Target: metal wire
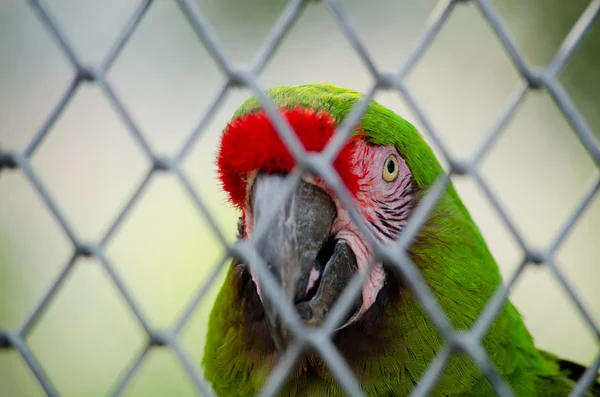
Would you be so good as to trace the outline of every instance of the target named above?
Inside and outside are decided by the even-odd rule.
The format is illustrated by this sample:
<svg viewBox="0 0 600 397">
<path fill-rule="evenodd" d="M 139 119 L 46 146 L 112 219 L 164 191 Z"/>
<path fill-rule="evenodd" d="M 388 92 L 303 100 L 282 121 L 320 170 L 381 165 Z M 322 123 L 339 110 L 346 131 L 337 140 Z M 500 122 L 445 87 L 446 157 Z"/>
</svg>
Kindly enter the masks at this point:
<svg viewBox="0 0 600 397">
<path fill-rule="evenodd" d="M 298 338 L 271 374 L 260 395 L 273 396 L 279 391 L 298 356 L 309 346 L 317 350 L 336 379 L 349 396 L 362 396 L 363 392 L 331 340 L 331 335 L 344 317 L 361 288 L 366 272 L 356 274 L 319 329 L 306 329 L 291 304 L 287 303 L 254 247 L 269 226 L 270 220 L 298 184 L 304 172 L 316 173 L 326 181 L 349 210 L 351 217 L 372 247 L 374 254 L 368 269 L 378 260 L 396 266 L 445 340 L 445 346 L 439 351 L 413 392 L 414 396 L 424 396 L 433 390 L 452 353 L 458 351 L 470 355 L 499 396 L 513 396 L 510 386 L 494 368 L 480 341 L 501 309 L 514 283 L 530 263 L 546 263 L 599 339 L 600 331 L 583 304 L 555 264 L 554 254 L 600 189 L 600 179 L 595 181 L 549 247 L 543 250 L 533 250 L 528 246 L 480 173 L 478 167 L 529 89 L 546 89 L 571 125 L 577 136 L 596 164 L 600 166 L 600 145 L 571 99 L 556 77 L 580 43 L 600 13 L 600 0 L 592 0 L 561 45 L 554 58 L 544 70 L 532 70 L 512 40 L 497 13 L 489 0 L 472 0 L 498 37 L 523 79 L 515 88 L 504 110 L 470 161 L 458 161 L 452 157 L 421 106 L 403 82 L 437 35 L 456 6 L 469 1 L 441 0 L 431 14 L 424 32 L 397 73 L 382 73 L 357 34 L 340 0 L 323 0 L 342 31 L 375 80 L 375 84 L 346 117 L 322 153 L 308 155 L 301 146 L 297 137 L 258 81 L 258 76 L 310 1 L 306 0 L 291 0 L 275 23 L 249 68 L 241 68 L 231 63 L 222 45 L 201 9 L 190 0 L 175 0 L 205 47 L 227 77 L 227 82 L 173 159 L 156 157 L 120 99 L 104 77 L 152 5 L 152 0 L 142 0 L 99 67 L 87 67 L 80 62 L 67 37 L 42 1 L 30 0 L 30 6 L 64 53 L 74 70 L 72 82 L 48 118 L 22 153 L 0 151 L 0 172 L 21 169 L 72 243 L 73 254 L 49 289 L 20 328 L 15 330 L 0 329 L 0 349 L 13 349 L 18 351 L 48 396 L 59 396 L 58 392 L 25 341 L 81 256 L 95 256 L 147 334 L 148 340 L 116 382 L 109 396 L 120 396 L 154 346 L 168 346 L 174 351 L 198 392 L 207 397 L 216 394 L 176 338 L 229 258 L 235 256 L 250 263 L 264 282 L 263 291 L 276 305 L 283 319 Z M 130 198 L 97 244 L 81 241 L 74 232 L 63 213 L 30 165 L 30 160 L 81 84 L 98 84 L 152 165 Z M 157 172 L 169 172 L 176 176 L 228 253 L 216 264 L 208 280 L 200 286 L 171 331 L 161 332 L 155 330 L 143 311 L 128 291 L 116 269 L 103 253 L 106 243 L 121 225 L 149 182 Z M 289 175 L 286 187 L 261 230 L 257 230 L 250 241 L 242 241 L 230 246 L 180 165 L 195 144 L 230 88 L 244 85 L 254 93 L 299 166 Z M 451 174 L 468 174 L 472 176 L 526 254 L 507 284 L 499 287 L 472 328 L 461 332 L 454 330 L 406 251 L 444 193 Z M 333 167 L 332 161 L 361 119 L 372 98 L 380 88 L 395 90 L 405 98 L 450 167 L 450 175 L 444 174 L 433 184 L 398 240 L 392 247 L 381 245 L 370 232 Z M 582 396 L 595 379 L 600 365 L 600 354 L 572 391 L 571 396 Z"/>
</svg>

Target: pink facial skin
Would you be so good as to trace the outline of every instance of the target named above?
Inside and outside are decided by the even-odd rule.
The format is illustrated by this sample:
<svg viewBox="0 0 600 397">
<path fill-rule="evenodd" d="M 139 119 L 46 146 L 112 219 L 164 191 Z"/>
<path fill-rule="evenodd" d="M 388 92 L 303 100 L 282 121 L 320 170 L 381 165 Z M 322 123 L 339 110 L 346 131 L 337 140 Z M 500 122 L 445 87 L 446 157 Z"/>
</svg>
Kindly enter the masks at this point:
<svg viewBox="0 0 600 397">
<path fill-rule="evenodd" d="M 354 150 L 352 164 L 359 178 L 360 187 L 356 199 L 363 216 L 375 237 L 383 242 L 389 242 L 396 238 L 407 222 L 412 210 L 416 192 L 416 187 L 409 169 L 395 147 L 371 145 L 361 139 Z M 337 207 L 337 216 L 332 227 L 332 234 L 338 239 L 346 240 L 355 254 L 359 270 L 366 270 L 372 255 L 372 251 L 352 220 L 348 212 L 323 181 L 310 177 L 304 177 L 307 182 L 314 183 L 330 192 Z M 384 284 L 385 274 L 381 263 L 375 263 L 362 289 L 362 305 L 360 309 L 345 326 L 356 320 L 371 307 Z M 384 168 L 390 155 L 394 155 L 397 161 L 397 176 L 391 181 L 384 180 Z M 247 199 L 244 220 L 246 233 L 249 238 L 253 231 L 253 222 L 251 209 Z M 257 274 L 251 271 L 259 295 L 262 299 Z M 248 186 L 251 186 L 256 173 L 249 176 Z M 318 277 L 318 274 L 311 274 L 312 286 Z"/>
</svg>

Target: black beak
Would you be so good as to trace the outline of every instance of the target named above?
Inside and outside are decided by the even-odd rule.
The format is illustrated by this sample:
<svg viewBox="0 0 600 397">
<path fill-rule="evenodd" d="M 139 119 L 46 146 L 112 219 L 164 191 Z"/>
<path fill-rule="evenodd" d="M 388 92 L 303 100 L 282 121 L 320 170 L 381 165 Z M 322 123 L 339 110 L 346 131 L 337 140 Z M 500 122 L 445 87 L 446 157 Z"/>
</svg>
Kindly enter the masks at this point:
<svg viewBox="0 0 600 397">
<path fill-rule="evenodd" d="M 336 206 L 327 192 L 314 184 L 302 181 L 283 207 L 278 212 L 257 246 L 259 253 L 272 273 L 280 284 L 285 295 L 296 308 L 307 325 L 312 326 L 320 325 L 350 279 L 357 269 L 356 258 L 349 245 L 344 240 L 335 240 L 331 235 L 332 224 L 336 217 Z M 260 174 L 255 181 L 251 198 L 255 230 L 261 227 L 265 213 L 271 210 L 278 196 L 282 193 L 285 182 L 285 176 Z M 292 338 L 288 330 L 283 325 L 276 308 L 263 291 L 263 305 L 275 346 L 282 352 Z"/>
</svg>

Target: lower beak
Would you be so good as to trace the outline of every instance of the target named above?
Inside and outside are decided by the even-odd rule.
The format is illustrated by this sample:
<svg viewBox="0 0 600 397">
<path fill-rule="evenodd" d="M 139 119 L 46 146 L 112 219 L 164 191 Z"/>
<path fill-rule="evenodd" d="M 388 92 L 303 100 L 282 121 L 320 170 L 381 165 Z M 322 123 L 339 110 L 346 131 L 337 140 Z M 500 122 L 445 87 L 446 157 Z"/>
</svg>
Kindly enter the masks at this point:
<svg viewBox="0 0 600 397">
<path fill-rule="evenodd" d="M 280 285 L 286 297 L 295 306 L 305 323 L 310 326 L 319 326 L 323 321 L 325 316 L 357 269 L 356 258 L 349 245 L 344 240 L 335 240 L 331 235 L 332 224 L 336 217 L 336 206 L 329 194 L 318 186 L 302 181 L 285 204 L 278 212 L 257 245 L 258 252 Z M 266 213 L 271 210 L 283 190 L 285 183 L 285 176 L 258 174 L 253 189 L 252 203 L 255 229 L 260 228 Z M 283 351 L 292 337 L 282 322 L 276 308 L 263 292 L 263 303 L 272 338 L 278 350 Z"/>
</svg>

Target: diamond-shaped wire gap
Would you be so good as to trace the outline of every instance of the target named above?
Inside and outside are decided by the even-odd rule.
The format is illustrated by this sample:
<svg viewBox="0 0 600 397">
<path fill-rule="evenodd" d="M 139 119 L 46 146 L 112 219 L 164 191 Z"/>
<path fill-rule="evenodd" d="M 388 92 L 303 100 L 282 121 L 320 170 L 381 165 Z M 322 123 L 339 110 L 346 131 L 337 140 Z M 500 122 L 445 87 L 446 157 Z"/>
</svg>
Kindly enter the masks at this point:
<svg viewBox="0 0 600 397">
<path fill-rule="evenodd" d="M 522 316 L 526 326 L 533 337 L 536 347 L 549 352 L 584 365 L 588 366 L 600 347 L 600 342 L 579 312 L 568 294 L 560 284 L 546 263 L 541 266 L 528 266 L 516 282 L 509 295 L 511 300 Z M 583 283 L 572 284 L 576 289 Z M 586 276 L 590 277 L 589 271 Z M 588 304 L 587 300 L 583 303 Z"/>
<path fill-rule="evenodd" d="M 600 99 L 600 77 L 597 72 L 600 68 L 600 54 L 596 50 L 600 41 L 600 23 L 596 21 L 582 41 L 580 45 L 571 56 L 560 73 L 558 79 L 562 84 L 565 89 L 570 95 L 572 100 L 577 107 L 581 115 L 583 115 L 588 122 L 597 140 L 600 141 L 600 115 L 597 110 Z"/>
<path fill-rule="evenodd" d="M 562 41 L 591 0 L 577 0 L 566 2 L 559 0 L 534 0 L 526 2 L 515 0 L 493 0 L 489 2 L 494 6 L 498 16 L 520 50 L 526 61 L 533 65 L 544 66 L 553 58 Z"/>
<path fill-rule="evenodd" d="M 365 93 L 374 83 L 374 79 L 369 73 L 364 63 L 340 30 L 334 18 L 327 10 L 325 5 L 319 2 L 310 4 L 304 10 L 301 17 L 292 27 L 269 62 L 260 75 L 260 81 L 265 88 L 280 84 L 289 85 L 323 82 L 330 83 Z"/>
<path fill-rule="evenodd" d="M 196 396 L 200 395 L 193 385 L 184 371 L 177 357 L 171 349 L 167 347 L 156 347 L 149 350 L 136 373 L 125 387 L 120 395 L 126 397 L 154 395 L 165 396 Z"/>
<path fill-rule="evenodd" d="M 116 0 L 99 2 L 87 1 L 74 2 L 66 0 L 46 0 L 46 8 L 55 22 L 68 39 L 73 51 L 84 64 L 99 64 L 117 39 L 121 30 L 126 24 L 135 10 L 140 5 L 140 0 L 132 0 L 122 1 Z"/>
<path fill-rule="evenodd" d="M 15 397 L 41 397 L 46 395 L 35 377 L 32 373 L 27 365 L 23 360 L 18 351 L 12 350 L 0 350 L 0 373 L 2 373 L 2 383 L 0 383 L 0 395 Z"/>
<path fill-rule="evenodd" d="M 521 104 L 528 90 L 528 85 L 526 82 L 522 81 L 513 88 L 512 92 L 508 98 L 507 102 L 502 111 L 497 117 L 485 135 L 475 154 L 470 161 L 470 166 L 478 169 L 481 161 L 487 154 L 494 145 L 499 136 L 501 135 L 509 121 L 511 120 L 515 112 Z"/>
<path fill-rule="evenodd" d="M 224 255 L 224 249 L 205 220 L 198 214 L 194 203 L 174 175 L 164 174 L 156 174 L 149 182 L 120 228 L 116 230 L 113 236 L 106 246 L 107 256 L 114 262 L 125 285 L 142 307 L 152 322 L 163 328 L 173 323 L 182 305 L 190 300 L 200 281 L 205 278 L 218 259 Z M 235 226 L 235 219 L 230 220 Z"/>
<path fill-rule="evenodd" d="M 104 393 L 114 379 L 145 340 L 145 332 L 127 307 L 96 259 L 79 258 L 74 269 L 52 303 L 44 313 L 28 339 L 27 343 L 38 358 L 59 391 L 65 395 L 88 395 Z M 73 382 L 73 378 L 77 378 L 78 382 Z"/>
<path fill-rule="evenodd" d="M 44 183 L 52 196 L 64 210 L 66 216 L 73 226 L 77 235 L 85 239 L 94 240 L 107 228 L 113 214 L 123 205 L 131 191 L 131 186 L 141 177 L 148 166 L 140 155 L 140 150 L 96 86 L 83 86 L 66 110 L 32 160 L 32 166 Z"/>
<path fill-rule="evenodd" d="M 451 179 L 454 187 L 482 236 L 490 252 L 497 263 L 504 280 L 508 280 L 518 266 L 525 254 L 516 238 L 511 232 L 495 209 L 491 204 L 478 184 L 469 176 L 462 176 L 452 175 Z"/>
<path fill-rule="evenodd" d="M 341 1 L 332 1 L 331 4 L 338 4 L 343 8 L 360 40 L 381 71 L 391 71 L 404 62 L 408 53 L 413 49 L 414 45 L 421 37 L 424 23 L 438 2 L 437 0 L 431 0 L 416 2 L 405 0 L 400 1 L 386 0 L 375 2 L 363 2 L 356 0 L 345 0 Z M 374 30 L 374 23 L 378 25 Z"/>
<path fill-rule="evenodd" d="M 539 91 L 529 91 L 503 132 L 497 140 L 494 146 L 482 160 L 480 171 L 486 182 L 513 222 L 522 233 L 525 240 L 539 248 L 547 245 L 574 209 L 589 185 L 590 177 L 594 172 L 595 166 L 546 93 Z"/>
<path fill-rule="evenodd" d="M 216 2 L 209 0 L 195 0 L 191 3 L 201 10 L 221 41 L 225 50 L 230 57 L 231 61 L 237 63 L 250 64 L 265 39 L 280 16 L 293 1 L 283 0 L 260 0 L 249 3 L 227 0 Z"/>
<path fill-rule="evenodd" d="M 38 129 L 47 123 L 47 118 L 58 108 L 57 103 L 70 92 L 69 84 L 74 76 L 69 64 L 56 44 L 25 2 L 11 2 L 3 5 L 0 15 L 0 51 L 3 55 L 0 59 L 0 68 L 3 72 L 0 77 L 0 139 L 0 144 L 6 150 L 24 150 L 36 135 Z"/>
<path fill-rule="evenodd" d="M 184 137 L 188 136 L 195 126 L 200 116 L 206 112 L 226 80 L 218 67 L 197 38 L 195 33 L 176 4 L 172 2 L 155 2 L 143 19 L 111 69 L 107 77 L 121 100 L 157 155 L 171 155 L 182 145 Z"/>
<path fill-rule="evenodd" d="M 0 229 L 0 298 L 0 328 L 13 328 L 19 326 L 24 322 L 52 284 L 71 255 L 73 250 L 71 243 L 36 191 L 20 170 L 9 170 L 0 174 L 0 218 L 2 222 Z"/>
<path fill-rule="evenodd" d="M 496 36 L 472 4 L 454 8 L 446 23 L 421 58 L 407 76 L 406 84 L 415 98 L 423 105 L 432 124 L 438 127 L 442 139 L 453 157 L 464 158 L 473 154 L 484 138 L 482 132 L 488 129 L 506 103 L 506 99 L 511 93 L 520 76 L 511 63 Z"/>
</svg>

